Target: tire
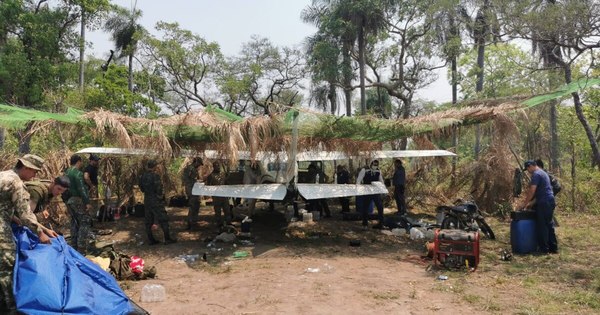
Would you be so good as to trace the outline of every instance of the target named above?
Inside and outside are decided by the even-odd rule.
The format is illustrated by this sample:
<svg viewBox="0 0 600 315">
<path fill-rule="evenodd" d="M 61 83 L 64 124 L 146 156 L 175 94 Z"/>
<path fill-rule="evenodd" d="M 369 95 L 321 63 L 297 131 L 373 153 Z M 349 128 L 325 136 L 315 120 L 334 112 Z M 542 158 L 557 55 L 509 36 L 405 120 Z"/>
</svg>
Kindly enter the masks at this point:
<svg viewBox="0 0 600 315">
<path fill-rule="evenodd" d="M 495 240 L 495 235 L 491 228 L 484 220 L 485 219 L 477 219 L 477 223 L 478 223 L 480 229 L 486 237 L 492 240 Z"/>
<path fill-rule="evenodd" d="M 441 225 L 441 229 L 463 229 L 462 224 L 460 224 L 460 222 L 457 217 L 453 216 L 446 216 L 443 220 Z"/>
</svg>

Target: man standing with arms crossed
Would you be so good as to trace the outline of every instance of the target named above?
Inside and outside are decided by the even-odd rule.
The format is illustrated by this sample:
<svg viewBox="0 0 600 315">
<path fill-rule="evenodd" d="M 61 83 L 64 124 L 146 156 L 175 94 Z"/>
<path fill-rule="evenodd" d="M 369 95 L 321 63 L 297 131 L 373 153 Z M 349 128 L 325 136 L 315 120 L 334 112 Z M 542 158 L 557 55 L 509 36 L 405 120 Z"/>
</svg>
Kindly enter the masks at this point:
<svg viewBox="0 0 600 315">
<path fill-rule="evenodd" d="M 187 226 L 187 230 L 191 230 L 193 225 L 195 225 L 198 220 L 198 217 L 200 205 L 200 196 L 193 195 L 192 192 L 193 187 L 199 177 L 199 173 L 198 168 L 203 165 L 203 160 L 199 157 L 195 157 L 192 162 L 185 167 L 182 174 L 182 180 L 189 203 L 188 219 Z"/>
<path fill-rule="evenodd" d="M 140 190 L 144 193 L 144 197 L 145 219 L 144 217 L 145 229 L 147 234 L 149 245 L 154 245 L 159 243 L 154 237 L 152 231 L 152 226 L 155 220 L 158 221 L 163 231 L 164 237 L 164 244 L 176 243 L 176 239 L 171 237 L 169 227 L 169 220 L 165 205 L 165 195 L 160 175 L 157 172 L 158 163 L 154 160 L 149 160 L 146 164 L 146 170 L 140 178 L 139 184 Z"/>
<path fill-rule="evenodd" d="M 406 178 L 405 167 L 404 169 L 401 159 L 394 160 L 395 170 L 393 177 L 394 193 L 394 197 L 397 205 L 398 215 L 406 215 L 407 209 L 405 199 L 405 184 Z"/>
<path fill-rule="evenodd" d="M 50 238 L 58 237 L 55 232 L 40 225 L 31 210 L 29 202 L 29 195 L 23 181 L 28 181 L 35 177 L 36 173 L 41 170 L 44 160 L 36 155 L 28 154 L 19 159 L 14 169 L 6 171 L 0 172 L 0 215 L 1 219 L 0 224 L 0 314 L 16 314 L 16 305 L 13 294 L 12 282 L 16 251 L 16 246 L 10 224 L 14 217 L 26 225 L 34 232 L 38 234 L 41 243 L 50 243 Z"/>
</svg>

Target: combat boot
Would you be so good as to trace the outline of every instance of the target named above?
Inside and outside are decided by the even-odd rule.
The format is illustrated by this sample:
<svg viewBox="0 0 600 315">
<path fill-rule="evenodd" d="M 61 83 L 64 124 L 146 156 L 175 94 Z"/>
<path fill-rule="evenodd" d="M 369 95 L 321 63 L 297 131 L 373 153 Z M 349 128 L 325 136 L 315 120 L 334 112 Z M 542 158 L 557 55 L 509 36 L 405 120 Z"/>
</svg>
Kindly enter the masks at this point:
<svg viewBox="0 0 600 315">
<path fill-rule="evenodd" d="M 153 235 L 151 226 L 147 226 L 146 228 L 146 232 L 148 237 L 148 244 L 151 245 L 155 245 L 159 243 L 160 242 L 156 240 Z"/>
<path fill-rule="evenodd" d="M 177 240 L 171 237 L 169 230 L 169 226 L 168 223 L 162 223 L 161 225 L 161 229 L 162 228 L 165 240 L 164 241 L 165 245 L 166 245 L 178 242 L 177 241 Z"/>
</svg>

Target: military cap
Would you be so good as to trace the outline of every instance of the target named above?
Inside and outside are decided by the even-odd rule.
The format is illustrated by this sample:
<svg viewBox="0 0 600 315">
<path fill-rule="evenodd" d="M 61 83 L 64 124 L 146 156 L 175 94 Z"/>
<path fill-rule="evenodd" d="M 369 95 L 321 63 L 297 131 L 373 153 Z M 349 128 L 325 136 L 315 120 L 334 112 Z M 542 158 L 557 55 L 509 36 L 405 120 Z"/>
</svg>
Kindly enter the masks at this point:
<svg viewBox="0 0 600 315">
<path fill-rule="evenodd" d="M 22 157 L 18 159 L 24 166 L 38 171 L 41 171 L 42 168 L 44 163 L 44 159 L 36 155 L 31 154 L 27 154 Z"/>
</svg>

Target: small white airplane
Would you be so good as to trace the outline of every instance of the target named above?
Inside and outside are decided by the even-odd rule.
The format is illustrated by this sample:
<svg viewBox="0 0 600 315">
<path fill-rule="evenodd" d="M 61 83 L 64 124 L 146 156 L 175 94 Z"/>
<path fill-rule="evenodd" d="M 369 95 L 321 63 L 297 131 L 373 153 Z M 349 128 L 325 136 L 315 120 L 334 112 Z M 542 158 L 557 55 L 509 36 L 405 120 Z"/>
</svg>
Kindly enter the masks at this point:
<svg viewBox="0 0 600 315">
<path fill-rule="evenodd" d="M 367 185 L 345 184 L 298 183 L 298 162 L 293 165 L 293 178 L 285 178 L 281 181 L 280 171 L 286 167 L 288 162 L 287 155 L 283 153 L 274 154 L 264 153 L 265 159 L 259 160 L 264 169 L 271 169 L 269 165 L 278 163 L 277 174 L 270 178 L 276 178 L 275 183 L 268 183 L 237 185 L 224 185 L 214 186 L 197 183 L 193 186 L 192 194 L 196 195 L 207 196 L 249 198 L 268 200 L 283 200 L 290 190 L 297 189 L 298 193 L 307 200 L 379 194 L 387 194 L 388 190 L 383 183 L 377 182 Z M 358 156 L 367 157 L 374 159 L 395 158 L 429 157 L 443 157 L 456 156 L 452 152 L 444 150 L 412 150 L 390 151 L 381 151 L 363 152 Z M 355 158 L 342 152 L 299 152 L 296 157 L 296 162 L 315 161 L 324 161 L 343 160 Z"/>
<path fill-rule="evenodd" d="M 193 186 L 192 194 L 206 196 L 245 198 L 268 200 L 284 200 L 289 191 L 296 189 L 306 200 L 378 194 L 387 194 L 388 190 L 383 183 L 377 182 L 367 185 L 345 184 L 297 183 L 298 175 L 298 163 L 294 163 L 291 175 L 286 176 L 288 167 L 288 155 L 284 152 L 258 152 L 256 158 L 262 177 L 261 183 L 253 184 L 223 185 L 207 185 L 198 182 Z M 360 152 L 359 156 L 374 159 L 432 157 L 451 157 L 457 155 L 449 151 L 443 150 L 389 150 L 381 151 Z M 91 147 L 77 151 L 78 154 L 101 154 L 135 156 L 155 156 L 159 154 L 154 150 L 95 147 Z M 338 151 L 325 151 L 321 152 L 307 151 L 298 153 L 295 158 L 296 162 L 345 160 L 357 158 Z M 205 150 L 199 154 L 194 151 L 183 151 L 181 156 L 200 156 L 210 160 L 219 160 L 224 158 L 220 152 L 213 150 Z M 251 161 L 250 153 L 242 150 L 239 154 L 239 159 L 243 161 Z M 245 168 L 249 167 L 250 163 L 245 163 Z"/>
</svg>

